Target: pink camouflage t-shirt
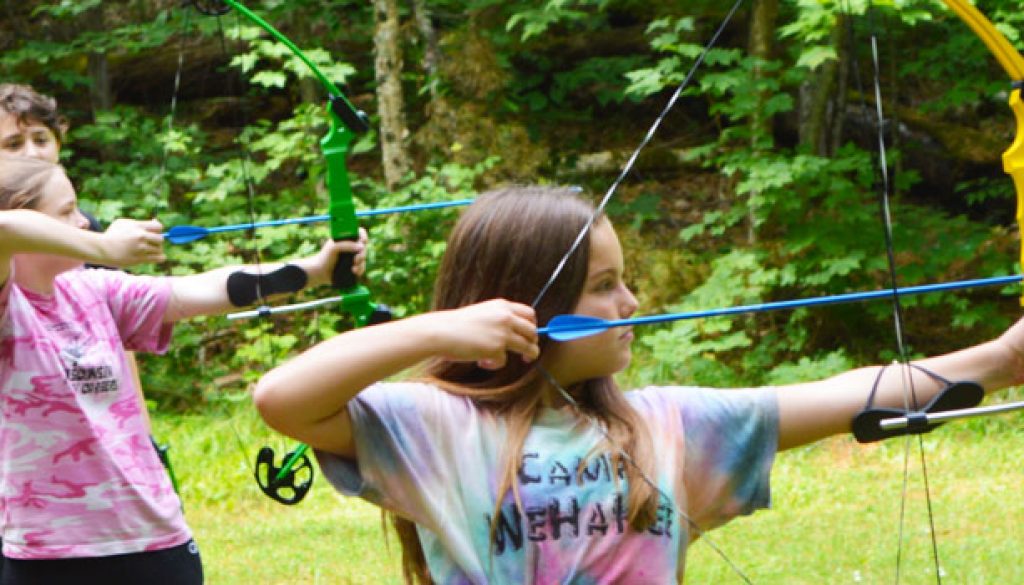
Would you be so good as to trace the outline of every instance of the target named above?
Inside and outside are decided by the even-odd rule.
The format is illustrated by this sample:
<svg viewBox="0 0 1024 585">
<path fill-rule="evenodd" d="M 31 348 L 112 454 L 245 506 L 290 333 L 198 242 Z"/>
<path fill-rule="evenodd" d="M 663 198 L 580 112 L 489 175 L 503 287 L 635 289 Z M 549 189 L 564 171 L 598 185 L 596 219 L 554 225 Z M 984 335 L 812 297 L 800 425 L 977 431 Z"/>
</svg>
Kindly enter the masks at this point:
<svg viewBox="0 0 1024 585">
<path fill-rule="evenodd" d="M 545 585 L 551 583 L 579 585 L 664 585 L 683 577 L 687 545 L 698 535 L 679 512 L 705 531 L 770 504 L 769 475 L 778 443 L 778 410 L 774 389 L 733 390 L 681 387 L 650 387 L 624 394 L 642 418 L 653 439 L 658 472 L 651 478 L 675 501 L 662 500 L 655 523 L 642 533 L 631 530 L 626 521 L 626 478 L 608 453 L 598 449 L 604 437 L 591 425 L 582 424 L 568 408 L 541 410 L 524 443 L 518 474 L 522 510 L 508 493 L 498 511 L 493 546 L 490 535 L 507 436 L 504 421 L 467 400 L 423 383 L 380 383 L 366 389 L 348 404 L 359 463 L 316 451 L 324 476 L 342 493 L 359 496 L 415 522 L 430 573 L 436 583 L 446 585 Z"/>
<path fill-rule="evenodd" d="M 170 283 L 167 279 L 135 276 L 112 270 L 78 269 L 55 278 L 53 295 L 44 295 L 16 286 L 13 273 L 0 290 L 0 507 L 4 556 L 17 559 L 49 559 L 102 556 L 171 548 L 191 539 L 178 497 L 150 441 L 142 403 L 123 350 L 165 352 L 173 327 L 161 323 L 170 298 Z"/>
</svg>

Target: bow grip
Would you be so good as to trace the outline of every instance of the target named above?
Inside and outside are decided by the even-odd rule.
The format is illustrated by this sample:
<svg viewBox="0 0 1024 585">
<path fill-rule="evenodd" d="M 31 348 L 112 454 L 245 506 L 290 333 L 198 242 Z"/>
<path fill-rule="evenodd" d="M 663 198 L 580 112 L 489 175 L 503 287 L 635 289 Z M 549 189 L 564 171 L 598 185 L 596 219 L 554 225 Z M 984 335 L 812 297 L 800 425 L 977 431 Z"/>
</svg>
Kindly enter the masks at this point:
<svg viewBox="0 0 1024 585">
<path fill-rule="evenodd" d="M 338 257 L 333 269 L 332 276 L 332 284 L 334 288 L 341 290 L 349 290 L 356 286 L 357 282 L 356 276 L 352 271 L 355 253 L 341 253 Z M 337 241 L 357 241 L 358 237 L 345 237 L 334 240 Z"/>
</svg>

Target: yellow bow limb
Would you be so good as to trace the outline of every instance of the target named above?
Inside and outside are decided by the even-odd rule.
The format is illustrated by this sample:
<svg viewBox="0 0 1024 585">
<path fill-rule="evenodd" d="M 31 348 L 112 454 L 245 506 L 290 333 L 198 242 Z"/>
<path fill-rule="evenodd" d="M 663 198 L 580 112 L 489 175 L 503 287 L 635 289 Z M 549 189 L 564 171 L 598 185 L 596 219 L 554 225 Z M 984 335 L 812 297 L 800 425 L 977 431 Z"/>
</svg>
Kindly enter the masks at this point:
<svg viewBox="0 0 1024 585">
<path fill-rule="evenodd" d="M 1014 88 L 1010 94 L 1009 105 L 1015 116 L 1017 127 L 1017 132 L 1014 142 L 1003 154 L 1004 171 L 1012 177 L 1017 195 L 1016 219 L 1022 240 L 1021 266 L 1024 270 L 1024 103 L 1021 98 L 1021 89 L 1024 84 L 1024 57 L 994 25 L 991 21 L 973 6 L 964 0 L 943 0 L 945 4 L 963 20 L 986 45 L 1012 80 Z M 1020 302 L 1024 307 L 1024 292 Z"/>
</svg>

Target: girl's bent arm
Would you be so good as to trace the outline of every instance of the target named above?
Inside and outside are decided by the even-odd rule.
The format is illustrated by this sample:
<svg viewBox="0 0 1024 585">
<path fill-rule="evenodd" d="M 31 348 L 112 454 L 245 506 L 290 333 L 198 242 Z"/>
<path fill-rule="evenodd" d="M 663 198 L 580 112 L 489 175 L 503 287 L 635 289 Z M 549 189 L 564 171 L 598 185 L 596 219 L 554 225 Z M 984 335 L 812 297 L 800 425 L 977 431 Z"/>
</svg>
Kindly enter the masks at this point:
<svg viewBox="0 0 1024 585">
<path fill-rule="evenodd" d="M 438 357 L 455 360 L 472 361 L 494 368 L 503 367 L 508 352 L 517 353 L 532 361 L 539 353 L 533 311 L 528 306 L 501 300 L 495 300 L 450 311 L 428 313 L 398 321 L 350 331 L 323 342 L 268 373 L 257 385 L 254 398 L 258 410 L 269 426 L 280 432 L 320 449 L 353 459 L 356 455 L 351 422 L 346 405 L 364 388 L 430 358 Z"/>
<path fill-rule="evenodd" d="M 880 368 L 870 367 L 850 371 L 822 381 L 780 387 L 777 392 L 780 412 L 779 450 L 783 450 L 808 443 L 836 434 L 850 432 L 852 420 L 866 405 Z M 915 364 L 951 381 L 972 381 L 981 385 L 988 393 L 1013 385 L 1024 383 L 1024 320 L 1018 322 L 997 339 L 947 355 L 914 361 Z M 873 406 L 903 409 L 905 402 L 905 390 L 912 382 L 918 405 L 923 406 L 941 390 L 941 384 L 923 372 L 896 365 L 887 368 L 879 381 Z"/>
</svg>

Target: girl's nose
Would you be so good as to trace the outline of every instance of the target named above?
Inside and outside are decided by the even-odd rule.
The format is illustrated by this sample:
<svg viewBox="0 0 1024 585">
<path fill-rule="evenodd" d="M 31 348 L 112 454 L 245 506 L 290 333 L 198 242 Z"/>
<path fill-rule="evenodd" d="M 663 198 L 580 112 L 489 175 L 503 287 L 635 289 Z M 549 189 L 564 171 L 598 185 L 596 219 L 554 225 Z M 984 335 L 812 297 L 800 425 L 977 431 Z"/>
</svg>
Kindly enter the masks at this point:
<svg viewBox="0 0 1024 585">
<path fill-rule="evenodd" d="M 90 225 L 90 222 L 80 210 L 76 209 L 75 213 L 76 213 L 77 217 L 76 221 L 80 229 L 89 229 Z"/>
<path fill-rule="evenodd" d="M 623 318 L 630 318 L 636 311 L 639 304 L 637 299 L 632 290 L 624 284 L 623 286 L 626 297 L 623 304 Z"/>
</svg>

